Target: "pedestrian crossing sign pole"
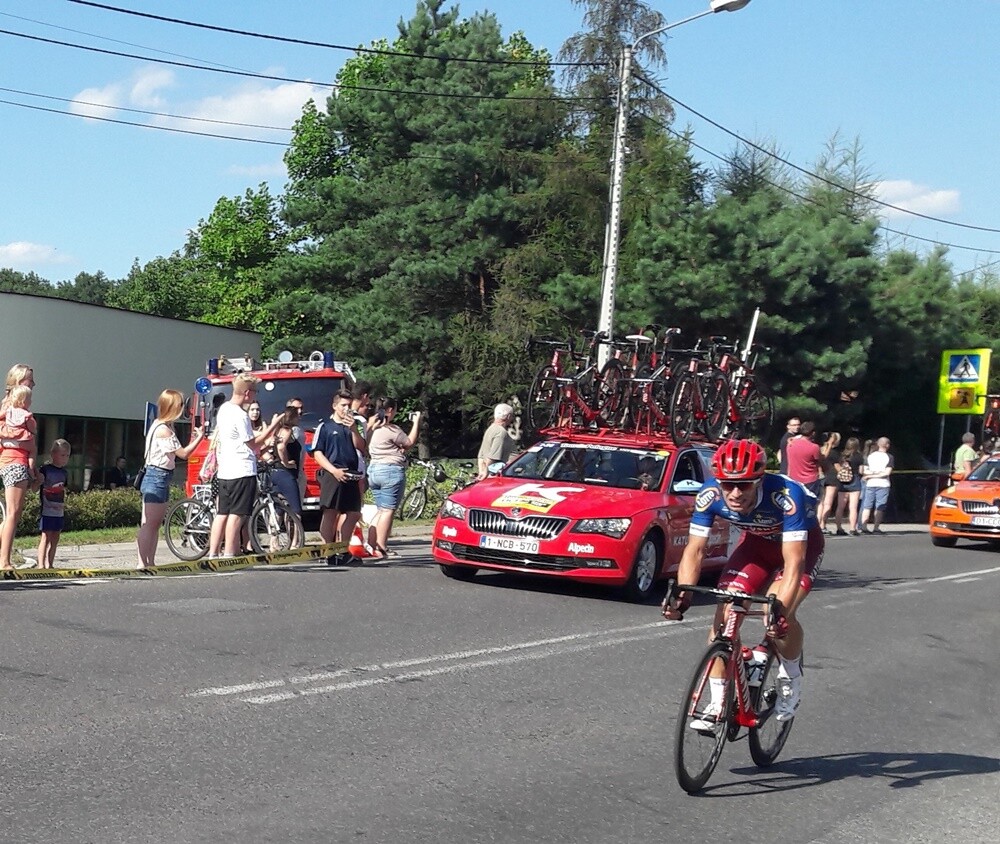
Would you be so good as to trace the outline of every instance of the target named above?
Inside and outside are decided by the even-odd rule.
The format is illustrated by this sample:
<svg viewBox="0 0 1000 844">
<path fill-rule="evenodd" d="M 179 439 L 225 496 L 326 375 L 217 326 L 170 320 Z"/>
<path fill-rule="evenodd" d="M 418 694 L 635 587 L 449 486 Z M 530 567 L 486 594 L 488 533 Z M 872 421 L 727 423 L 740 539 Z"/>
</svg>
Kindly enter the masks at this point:
<svg viewBox="0 0 1000 844">
<path fill-rule="evenodd" d="M 989 348 L 981 349 L 956 349 L 944 350 L 942 354 L 939 387 L 937 413 L 944 415 L 964 414 L 969 415 L 980 415 L 985 414 L 991 352 Z"/>
</svg>

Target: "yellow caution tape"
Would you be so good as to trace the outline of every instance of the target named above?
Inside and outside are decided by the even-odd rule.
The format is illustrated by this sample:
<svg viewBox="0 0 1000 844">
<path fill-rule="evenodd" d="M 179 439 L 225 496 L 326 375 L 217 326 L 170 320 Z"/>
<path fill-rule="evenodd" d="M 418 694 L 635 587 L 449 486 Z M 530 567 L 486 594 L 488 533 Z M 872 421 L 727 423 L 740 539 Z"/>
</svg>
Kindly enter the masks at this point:
<svg viewBox="0 0 1000 844">
<path fill-rule="evenodd" d="M 60 579 L 115 578 L 201 574 L 235 571 L 261 565 L 285 565 L 304 562 L 325 560 L 333 555 L 346 552 L 347 543 L 326 543 L 318 545 L 307 545 L 302 548 L 256 555 L 245 555 L 227 558 L 205 559 L 159 565 L 143 569 L 20 569 L 6 570 L 1 573 L 4 580 L 38 581 Z"/>
</svg>

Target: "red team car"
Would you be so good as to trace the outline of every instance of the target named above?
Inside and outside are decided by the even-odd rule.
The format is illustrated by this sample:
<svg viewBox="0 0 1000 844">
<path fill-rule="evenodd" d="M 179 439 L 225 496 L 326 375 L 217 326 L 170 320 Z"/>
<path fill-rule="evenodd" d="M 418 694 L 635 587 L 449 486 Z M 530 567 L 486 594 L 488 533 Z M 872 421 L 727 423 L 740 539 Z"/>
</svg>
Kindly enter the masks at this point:
<svg viewBox="0 0 1000 844">
<path fill-rule="evenodd" d="M 434 527 L 432 553 L 446 576 L 468 580 L 481 570 L 530 574 L 621 587 L 628 598 L 639 602 L 649 598 L 657 581 L 675 571 L 685 545 L 696 493 L 711 474 L 710 463 L 715 447 L 696 443 L 679 447 L 666 440 L 640 435 L 577 432 L 551 437 L 530 447 L 495 477 L 490 477 L 452 494 L 443 504 Z M 726 562 L 730 549 L 729 524 L 715 525 L 710 536 L 706 566 L 718 569 Z"/>
</svg>

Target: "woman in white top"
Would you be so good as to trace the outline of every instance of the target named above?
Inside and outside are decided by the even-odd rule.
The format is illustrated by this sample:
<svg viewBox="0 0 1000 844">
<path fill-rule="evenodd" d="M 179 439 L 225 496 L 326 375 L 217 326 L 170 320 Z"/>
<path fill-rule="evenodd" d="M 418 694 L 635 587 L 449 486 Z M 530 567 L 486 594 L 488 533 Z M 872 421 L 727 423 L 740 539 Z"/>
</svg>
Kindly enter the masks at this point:
<svg viewBox="0 0 1000 844">
<path fill-rule="evenodd" d="M 137 569 L 145 569 L 154 565 L 159 528 L 164 518 L 169 498 L 169 489 L 176 458 L 186 459 L 204 437 L 203 429 L 197 427 L 193 429 L 191 439 L 187 446 L 181 446 L 173 425 L 181 417 L 184 407 L 184 397 L 178 390 L 166 389 L 160 394 L 157 404 L 157 415 L 145 438 L 145 472 L 140 489 L 142 500 L 142 516 L 137 538 L 138 558 Z"/>
</svg>

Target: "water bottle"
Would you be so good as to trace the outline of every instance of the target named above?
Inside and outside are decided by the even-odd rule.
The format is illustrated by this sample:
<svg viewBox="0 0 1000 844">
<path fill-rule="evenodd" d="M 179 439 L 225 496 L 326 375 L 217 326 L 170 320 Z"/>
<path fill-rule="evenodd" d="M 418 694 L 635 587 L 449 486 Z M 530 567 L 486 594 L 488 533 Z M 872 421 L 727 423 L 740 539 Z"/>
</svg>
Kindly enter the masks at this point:
<svg viewBox="0 0 1000 844">
<path fill-rule="evenodd" d="M 752 687 L 759 687 L 763 681 L 765 669 L 768 657 L 768 653 L 766 649 L 763 645 L 759 645 L 750 652 L 750 658 L 746 660 L 746 666 L 748 685 Z"/>
</svg>

